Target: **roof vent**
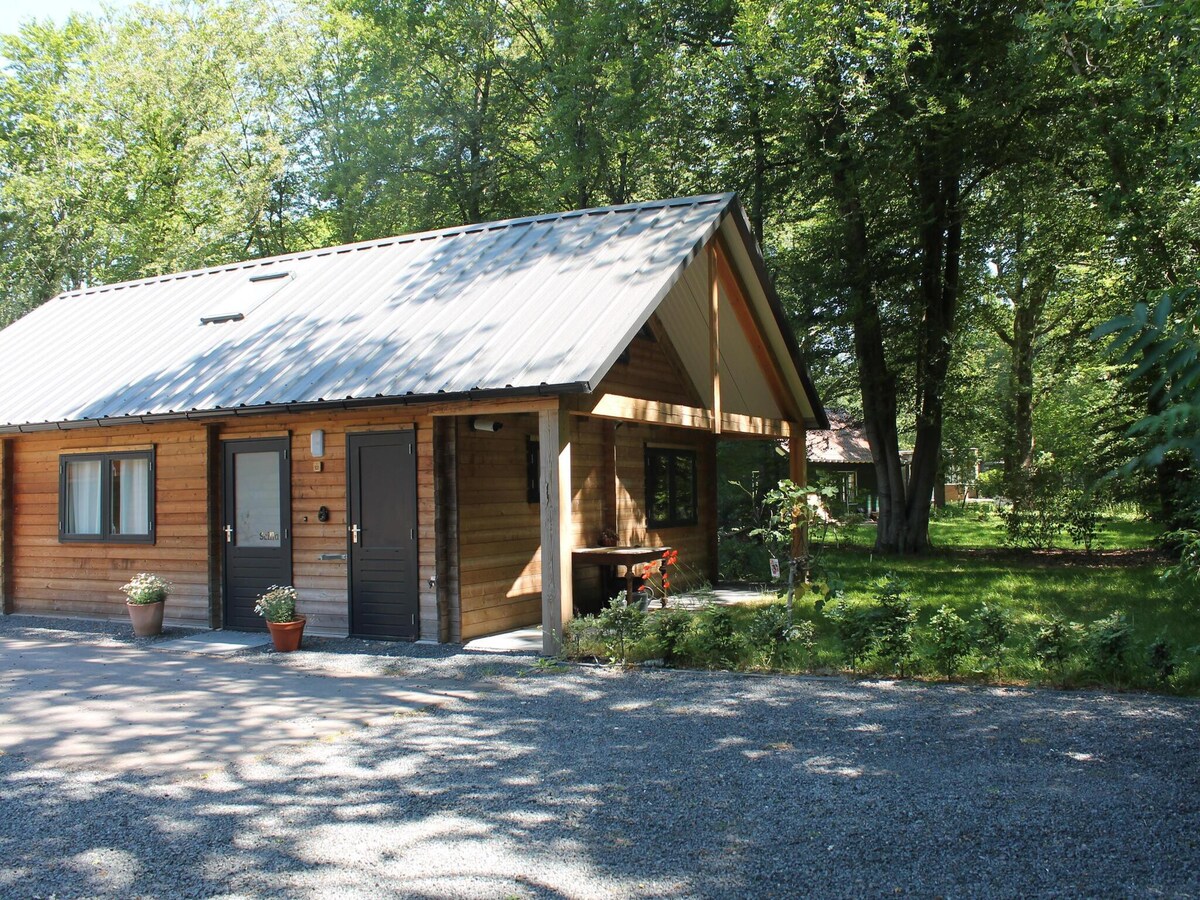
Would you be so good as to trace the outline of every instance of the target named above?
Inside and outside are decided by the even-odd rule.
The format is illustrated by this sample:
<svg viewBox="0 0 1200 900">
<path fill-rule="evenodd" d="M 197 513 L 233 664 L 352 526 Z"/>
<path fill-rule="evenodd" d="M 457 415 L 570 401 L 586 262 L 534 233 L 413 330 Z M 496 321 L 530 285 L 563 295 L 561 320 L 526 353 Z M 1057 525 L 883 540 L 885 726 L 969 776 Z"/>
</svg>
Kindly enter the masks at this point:
<svg viewBox="0 0 1200 900">
<path fill-rule="evenodd" d="M 241 312 L 237 313 L 218 315 L 203 317 L 200 320 L 200 325 L 219 324 L 230 322 L 242 321 L 245 317 Z"/>
</svg>

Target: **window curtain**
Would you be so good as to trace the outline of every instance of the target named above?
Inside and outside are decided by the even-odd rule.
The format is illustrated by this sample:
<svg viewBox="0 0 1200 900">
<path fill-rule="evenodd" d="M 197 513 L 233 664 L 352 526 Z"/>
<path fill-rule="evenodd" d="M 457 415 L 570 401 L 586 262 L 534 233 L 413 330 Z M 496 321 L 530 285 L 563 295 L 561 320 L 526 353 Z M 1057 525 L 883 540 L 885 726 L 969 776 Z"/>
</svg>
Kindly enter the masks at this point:
<svg viewBox="0 0 1200 900">
<path fill-rule="evenodd" d="M 113 460 L 113 533 L 125 535 L 149 535 L 149 461 L 143 458 Z"/>
<path fill-rule="evenodd" d="M 81 460 L 67 463 L 67 474 L 66 530 L 67 534 L 99 534 L 101 530 L 100 510 L 101 504 L 101 460 Z"/>
</svg>

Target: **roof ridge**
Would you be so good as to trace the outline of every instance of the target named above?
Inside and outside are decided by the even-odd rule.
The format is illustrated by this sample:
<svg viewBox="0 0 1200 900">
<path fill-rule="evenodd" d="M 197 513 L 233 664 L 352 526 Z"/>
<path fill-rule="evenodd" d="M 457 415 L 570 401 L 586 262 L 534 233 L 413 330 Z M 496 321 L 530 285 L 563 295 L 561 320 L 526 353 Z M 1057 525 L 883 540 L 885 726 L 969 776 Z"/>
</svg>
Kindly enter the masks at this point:
<svg viewBox="0 0 1200 900">
<path fill-rule="evenodd" d="M 471 223 L 339 245 L 302 250 L 274 256 L 246 260 L 70 290 L 62 292 L 54 298 L 80 298 L 147 285 L 164 283 L 226 272 L 268 267 L 309 258 L 388 247 L 401 243 L 405 244 L 484 231 L 493 231 L 529 224 L 540 224 L 593 215 L 730 202 L 736 196 L 733 191 L 598 207 L 570 210 L 476 223 Z"/>
</svg>

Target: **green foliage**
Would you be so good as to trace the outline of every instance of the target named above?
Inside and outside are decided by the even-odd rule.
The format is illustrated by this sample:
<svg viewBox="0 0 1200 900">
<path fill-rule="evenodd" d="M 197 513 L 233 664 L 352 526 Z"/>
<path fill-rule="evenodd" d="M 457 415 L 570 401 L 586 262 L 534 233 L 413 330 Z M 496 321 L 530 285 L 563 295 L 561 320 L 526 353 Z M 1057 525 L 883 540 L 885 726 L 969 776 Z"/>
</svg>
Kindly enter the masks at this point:
<svg viewBox="0 0 1200 900">
<path fill-rule="evenodd" d="M 775 487 L 766 492 L 756 526 L 749 531 L 749 536 L 761 541 L 775 558 L 782 560 L 790 559 L 793 536 L 798 530 L 805 529 L 811 532 L 816 529 L 824 530 L 828 526 L 829 518 L 823 514 L 825 500 L 835 494 L 833 487 L 815 488 L 797 484 L 789 479 L 784 479 Z"/>
<path fill-rule="evenodd" d="M 1034 656 L 1045 669 L 1056 675 L 1059 683 L 1065 683 L 1067 666 L 1079 643 L 1079 626 L 1056 617 L 1041 624 L 1036 630 L 1032 650 Z"/>
<path fill-rule="evenodd" d="M 1051 549 L 1064 526 L 1066 504 L 1061 476 L 1051 461 L 1043 458 L 1038 464 L 1022 470 L 1007 481 L 1006 490 L 1010 504 L 999 513 L 1005 524 L 1008 542 L 1013 545 L 1038 550 Z"/>
<path fill-rule="evenodd" d="M 263 617 L 269 623 L 290 623 L 297 619 L 296 608 L 298 596 L 297 591 L 292 585 L 284 586 L 272 585 L 257 599 L 254 609 L 255 613 Z"/>
<path fill-rule="evenodd" d="M 860 605 L 851 603 L 844 599 L 839 599 L 835 603 L 825 606 L 824 615 L 832 624 L 846 662 L 851 670 L 857 670 L 861 662 L 871 649 L 874 639 L 874 625 L 870 609 Z"/>
<path fill-rule="evenodd" d="M 971 650 L 970 634 L 966 621 L 949 607 L 944 605 L 931 618 L 929 627 L 930 639 L 933 648 L 932 657 L 938 669 L 945 677 L 950 678 L 956 673 L 960 662 Z"/>
<path fill-rule="evenodd" d="M 1153 309 L 1143 303 L 1136 304 L 1132 313 L 1114 318 L 1094 331 L 1097 338 L 1109 337 L 1118 360 L 1130 368 L 1126 377 L 1127 383 L 1134 384 L 1143 379 L 1154 379 L 1148 391 L 1158 409 L 1131 425 L 1129 435 L 1146 440 L 1149 449 L 1126 464 L 1126 471 L 1159 465 L 1173 452 L 1183 452 L 1192 460 L 1200 459 L 1200 353 L 1196 336 L 1200 323 L 1199 292 L 1193 286 L 1164 292 Z"/>
<path fill-rule="evenodd" d="M 685 611 L 676 609 L 666 609 L 648 617 L 646 631 L 652 642 L 656 652 L 667 664 L 674 664 L 681 660 L 686 642 L 691 632 L 693 618 L 691 614 Z"/>
<path fill-rule="evenodd" d="M 708 605 L 694 618 L 690 646 L 700 665 L 710 668 L 737 668 L 740 664 L 746 649 L 744 634 L 740 631 L 734 610 L 726 606 Z"/>
<path fill-rule="evenodd" d="M 998 550 L 999 535 L 991 534 L 990 553 L 950 551 L 910 560 L 878 560 L 858 549 L 840 550 L 828 556 L 846 575 L 848 593 L 826 603 L 819 592 L 807 592 L 796 599 L 790 631 L 783 603 L 713 607 L 699 612 L 675 608 L 648 614 L 645 634 L 628 648 L 627 661 L 658 657 L 678 666 L 734 668 L 758 664 L 789 672 L 842 668 L 889 677 L 897 666 L 881 649 L 880 593 L 898 611 L 893 619 L 902 627 L 908 617 L 897 597 L 905 598 L 920 625 L 905 670 L 955 677 L 978 670 L 987 678 L 1065 684 L 1082 679 L 1121 687 L 1135 685 L 1194 694 L 1200 686 L 1187 657 L 1200 651 L 1200 632 L 1190 591 L 1160 581 L 1153 559 L 1131 564 L 1128 558 L 1083 560 Z M 570 623 L 568 649 L 573 657 L 607 657 L 610 652 L 594 618 Z M 1147 525 L 1118 518 L 1113 530 L 1128 548 L 1147 543 L 1154 532 Z M 938 527 L 979 535 L 977 517 L 966 510 L 939 515 Z M 1117 605 L 1135 604 L 1136 622 L 1119 611 Z M 969 538 L 947 541 L 955 547 Z"/>
<path fill-rule="evenodd" d="M 815 623 L 809 620 L 802 620 L 795 623 L 792 627 L 792 644 L 801 651 L 802 668 L 807 671 L 813 667 L 814 655 L 817 642 L 817 629 Z"/>
<path fill-rule="evenodd" d="M 1128 676 L 1134 646 L 1133 631 L 1124 613 L 1115 611 L 1109 615 L 1089 625 L 1085 633 L 1084 644 L 1089 664 L 1104 680 L 1120 683 Z"/>
<path fill-rule="evenodd" d="M 623 594 L 610 600 L 609 604 L 596 617 L 597 626 L 607 655 L 611 660 L 623 663 L 628 661 L 632 647 L 643 637 L 646 627 L 646 613 L 636 604 L 629 604 Z"/>
<path fill-rule="evenodd" d="M 890 572 L 873 585 L 874 603 L 871 616 L 872 636 L 876 655 L 891 669 L 903 676 L 906 664 L 911 660 L 914 652 L 913 631 L 916 619 L 911 600 L 906 594 L 904 583 Z"/>
<path fill-rule="evenodd" d="M 988 671 L 994 671 L 1002 665 L 1004 648 L 1011 634 L 1011 620 L 1009 614 L 1002 608 L 996 605 L 984 603 L 975 614 L 973 618 L 973 635 L 975 649 Z"/>
<path fill-rule="evenodd" d="M 1085 495 L 1081 495 L 1071 500 L 1066 512 L 1065 525 L 1068 534 L 1074 542 L 1082 546 L 1087 553 L 1092 553 L 1096 543 L 1103 530 L 1103 519 L 1096 506 L 1094 499 Z"/>
<path fill-rule="evenodd" d="M 565 655 L 575 658 L 596 658 L 604 655 L 604 651 L 600 626 L 596 615 L 586 615 L 573 618 L 566 624 L 563 647 Z"/>
<path fill-rule="evenodd" d="M 121 591 L 126 594 L 128 603 L 135 605 L 143 605 L 166 600 L 172 589 L 173 585 L 169 582 L 156 575 L 148 573 L 138 573 L 129 582 L 122 586 Z"/>
<path fill-rule="evenodd" d="M 751 648 L 762 655 L 768 666 L 778 666 L 790 644 L 803 638 L 804 631 L 798 626 L 789 621 L 791 617 L 787 608 L 781 604 L 769 604 L 753 610 L 747 633 L 747 638 Z M 805 622 L 809 627 L 808 640 L 812 638 L 811 623 Z"/>
<path fill-rule="evenodd" d="M 1173 647 L 1164 635 L 1160 635 L 1147 647 L 1146 661 L 1154 679 L 1156 686 L 1162 689 L 1169 684 L 1179 668 Z"/>
<path fill-rule="evenodd" d="M 1176 582 L 1194 587 L 1200 586 L 1200 529 L 1181 529 L 1163 535 L 1163 542 L 1177 554 L 1177 561 L 1163 572 L 1164 581 Z"/>
</svg>

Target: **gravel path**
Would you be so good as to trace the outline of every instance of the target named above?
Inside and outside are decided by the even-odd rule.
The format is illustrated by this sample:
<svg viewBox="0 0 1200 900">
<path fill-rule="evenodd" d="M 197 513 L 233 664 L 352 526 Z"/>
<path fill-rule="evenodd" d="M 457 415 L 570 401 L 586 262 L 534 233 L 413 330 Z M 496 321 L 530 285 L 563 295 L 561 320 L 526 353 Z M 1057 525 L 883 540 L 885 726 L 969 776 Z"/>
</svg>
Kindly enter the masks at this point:
<svg viewBox="0 0 1200 900">
<path fill-rule="evenodd" d="M 382 645 L 387 655 L 362 655 L 350 641 L 286 657 L 253 651 L 236 656 L 237 664 L 342 678 L 393 676 L 415 691 L 457 684 L 465 699 L 402 713 L 383 725 L 357 728 L 238 760 L 210 772 L 154 776 L 89 767 L 64 768 L 12 746 L 0 757 L 0 895 L 22 897 L 239 896 L 337 897 L 978 896 L 1200 896 L 1200 703 L 1163 697 L 684 672 L 537 667 L 531 658 L 466 655 L 438 647 Z M 0 620 L 0 636 L 54 643 L 64 654 L 101 654 L 118 640 L 104 630 L 13 617 Z M 147 703 L 166 689 L 146 684 Z"/>
</svg>

